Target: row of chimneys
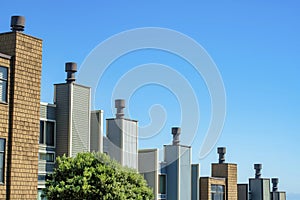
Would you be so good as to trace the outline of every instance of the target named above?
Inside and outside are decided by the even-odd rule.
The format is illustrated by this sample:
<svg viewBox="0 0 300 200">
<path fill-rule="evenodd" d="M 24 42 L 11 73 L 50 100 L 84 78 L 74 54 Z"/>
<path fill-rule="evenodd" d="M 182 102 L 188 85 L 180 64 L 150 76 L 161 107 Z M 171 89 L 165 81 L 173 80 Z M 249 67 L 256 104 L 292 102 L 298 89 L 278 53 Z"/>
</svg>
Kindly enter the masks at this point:
<svg viewBox="0 0 300 200">
<path fill-rule="evenodd" d="M 219 155 L 219 164 L 225 163 L 225 158 L 226 148 L 224 147 L 219 147 L 217 151 Z M 255 174 L 255 179 L 260 179 L 261 177 L 262 164 L 254 164 Z M 272 179 L 273 188 L 272 186 L 273 192 L 274 192 L 278 191 L 278 187 L 279 179 L 277 178 L 272 178 L 271 181 Z"/>
</svg>

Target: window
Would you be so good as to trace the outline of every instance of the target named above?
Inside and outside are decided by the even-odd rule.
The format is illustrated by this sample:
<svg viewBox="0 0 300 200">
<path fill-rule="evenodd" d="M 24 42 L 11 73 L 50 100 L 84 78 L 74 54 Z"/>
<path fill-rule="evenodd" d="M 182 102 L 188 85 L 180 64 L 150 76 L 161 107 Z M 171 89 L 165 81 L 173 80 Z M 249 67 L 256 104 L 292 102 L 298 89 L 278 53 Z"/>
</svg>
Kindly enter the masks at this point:
<svg viewBox="0 0 300 200">
<path fill-rule="evenodd" d="M 4 67 L 1 67 L 0 65 L 0 102 L 2 102 L 6 103 L 7 101 L 7 90 L 8 74 L 8 68 Z"/>
<path fill-rule="evenodd" d="M 4 171 L 5 155 L 5 141 L 7 140 L 0 138 L 0 183 L 4 183 Z"/>
<path fill-rule="evenodd" d="M 162 194 L 166 194 L 166 175 L 165 174 L 161 174 L 160 176 L 159 174 L 159 193 Z"/>
<path fill-rule="evenodd" d="M 55 155 L 54 153 L 44 152 L 40 152 L 39 155 L 39 161 L 54 162 L 55 160 Z"/>
<path fill-rule="evenodd" d="M 48 145 L 50 146 L 54 146 L 55 144 L 55 122 L 49 121 L 40 121 L 40 132 L 39 143 L 42 144 Z"/>
<path fill-rule="evenodd" d="M 212 186 L 211 184 L 211 199 L 214 200 L 224 200 L 225 198 L 225 191 L 224 193 L 225 187 L 222 185 L 217 185 L 213 184 Z"/>
</svg>

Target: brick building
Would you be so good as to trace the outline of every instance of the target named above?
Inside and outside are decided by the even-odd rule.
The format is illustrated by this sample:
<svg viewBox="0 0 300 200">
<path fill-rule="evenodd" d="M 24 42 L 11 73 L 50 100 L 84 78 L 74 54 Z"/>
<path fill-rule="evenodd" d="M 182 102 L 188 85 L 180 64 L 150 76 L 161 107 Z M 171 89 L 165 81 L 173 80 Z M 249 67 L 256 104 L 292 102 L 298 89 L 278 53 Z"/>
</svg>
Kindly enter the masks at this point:
<svg viewBox="0 0 300 200">
<path fill-rule="evenodd" d="M 38 151 L 39 130 L 40 122 L 39 110 L 40 100 L 40 88 L 42 57 L 42 40 L 22 33 L 24 26 L 25 19 L 22 17 L 13 16 L 11 20 L 11 32 L 4 33 L 0 33 L 0 123 L 0 199 L 35 199 L 37 194 Z"/>
</svg>

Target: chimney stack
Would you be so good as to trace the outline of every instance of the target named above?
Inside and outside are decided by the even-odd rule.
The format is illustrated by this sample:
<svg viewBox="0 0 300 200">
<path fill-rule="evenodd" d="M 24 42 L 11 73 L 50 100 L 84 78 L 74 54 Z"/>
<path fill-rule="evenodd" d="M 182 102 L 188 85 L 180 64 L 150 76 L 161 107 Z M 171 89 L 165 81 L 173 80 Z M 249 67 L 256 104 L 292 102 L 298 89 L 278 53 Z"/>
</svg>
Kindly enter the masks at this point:
<svg viewBox="0 0 300 200">
<path fill-rule="evenodd" d="M 254 164 L 254 169 L 256 170 L 255 174 L 255 178 L 257 179 L 261 178 L 261 174 L 262 164 Z"/>
<path fill-rule="evenodd" d="M 75 79 L 75 74 L 77 71 L 77 64 L 73 62 L 69 62 L 65 63 L 65 72 L 67 72 L 67 77 L 66 82 L 69 83 L 75 82 L 76 78 Z"/>
<path fill-rule="evenodd" d="M 115 102 L 115 108 L 117 109 L 116 118 L 119 119 L 124 118 L 124 114 L 123 110 L 125 107 L 125 100 L 123 99 L 116 99 Z"/>
<path fill-rule="evenodd" d="M 278 191 L 278 187 L 279 179 L 277 178 L 272 178 L 272 183 L 273 185 L 272 190 L 273 192 L 277 192 Z"/>
<path fill-rule="evenodd" d="M 14 32 L 23 32 L 25 27 L 25 17 L 21 16 L 12 16 L 11 19 L 11 30 Z"/>
<path fill-rule="evenodd" d="M 173 145 L 179 145 L 180 143 L 179 137 L 181 133 L 181 128 L 177 127 L 174 127 L 172 128 L 173 142 L 172 141 Z"/>
<path fill-rule="evenodd" d="M 217 151 L 219 155 L 219 164 L 225 163 L 225 159 L 226 149 L 225 147 L 218 147 Z"/>
</svg>

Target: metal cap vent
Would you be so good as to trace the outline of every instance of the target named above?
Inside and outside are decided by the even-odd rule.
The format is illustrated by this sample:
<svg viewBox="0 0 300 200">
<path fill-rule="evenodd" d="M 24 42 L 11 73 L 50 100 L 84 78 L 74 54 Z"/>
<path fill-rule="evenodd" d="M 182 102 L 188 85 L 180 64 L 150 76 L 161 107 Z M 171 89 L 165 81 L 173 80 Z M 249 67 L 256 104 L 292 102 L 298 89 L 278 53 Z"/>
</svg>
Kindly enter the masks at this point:
<svg viewBox="0 0 300 200">
<path fill-rule="evenodd" d="M 225 157 L 226 151 L 226 147 L 218 147 L 217 151 L 219 155 L 219 164 L 225 163 Z"/>
<path fill-rule="evenodd" d="M 121 119 L 119 118 L 124 118 L 124 114 L 123 110 L 125 107 L 125 100 L 123 99 L 116 99 L 115 102 L 115 108 L 117 109 L 116 118 Z"/>
<path fill-rule="evenodd" d="M 261 178 L 261 174 L 262 164 L 254 164 L 254 169 L 256 170 L 255 174 L 255 178 L 257 179 Z"/>
<path fill-rule="evenodd" d="M 77 71 L 77 64 L 74 62 L 69 62 L 65 63 L 65 70 L 67 73 L 67 77 L 66 82 L 69 83 L 75 82 L 76 78 L 75 80 L 75 74 Z"/>
<path fill-rule="evenodd" d="M 14 32 L 18 32 L 16 31 L 20 32 L 24 31 L 25 25 L 25 17 L 21 16 L 12 16 L 11 19 L 11 30 Z"/>
<path fill-rule="evenodd" d="M 174 127 L 172 128 L 173 142 L 172 141 L 173 145 L 179 145 L 180 143 L 180 137 L 179 139 L 181 132 L 181 128 L 179 127 Z"/>
</svg>

